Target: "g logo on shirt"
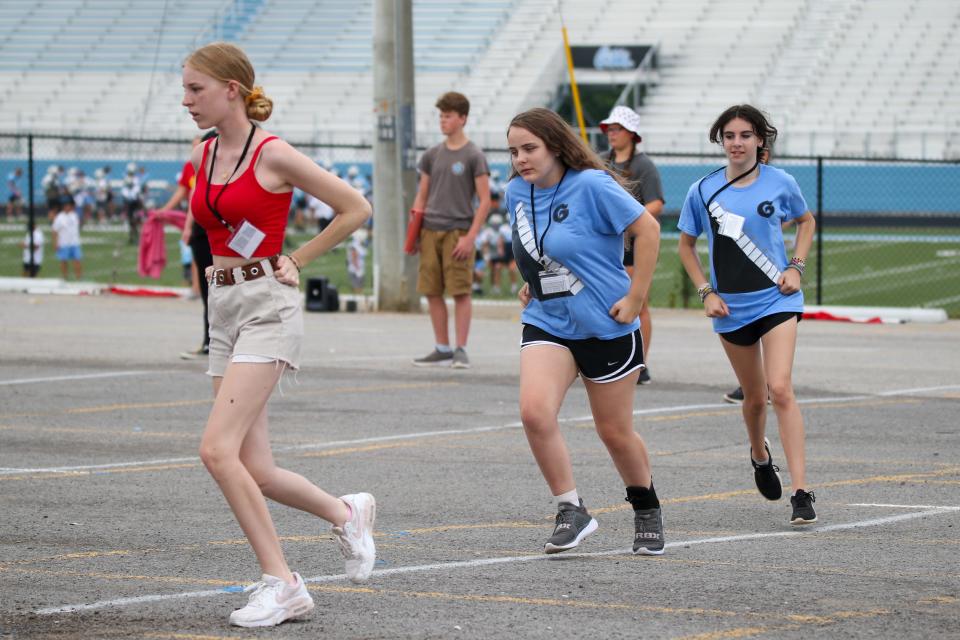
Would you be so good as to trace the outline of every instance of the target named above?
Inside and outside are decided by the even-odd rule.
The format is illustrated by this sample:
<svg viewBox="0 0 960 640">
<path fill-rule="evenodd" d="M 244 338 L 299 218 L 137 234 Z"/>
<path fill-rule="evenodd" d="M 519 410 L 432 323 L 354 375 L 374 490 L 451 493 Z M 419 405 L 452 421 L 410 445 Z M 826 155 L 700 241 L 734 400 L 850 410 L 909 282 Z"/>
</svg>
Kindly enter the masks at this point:
<svg viewBox="0 0 960 640">
<path fill-rule="evenodd" d="M 757 207 L 757 213 L 764 218 L 768 218 L 772 216 L 775 212 L 775 207 L 771 201 L 765 201 L 760 203 Z"/>
<path fill-rule="evenodd" d="M 559 223 L 564 221 L 568 217 L 569 213 L 569 209 L 567 204 L 561 202 L 553 211 L 552 216 L 554 221 Z"/>
<path fill-rule="evenodd" d="M 463 162 L 457 161 L 452 165 L 451 169 L 454 174 L 459 176 L 463 174 L 465 169 Z"/>
</svg>

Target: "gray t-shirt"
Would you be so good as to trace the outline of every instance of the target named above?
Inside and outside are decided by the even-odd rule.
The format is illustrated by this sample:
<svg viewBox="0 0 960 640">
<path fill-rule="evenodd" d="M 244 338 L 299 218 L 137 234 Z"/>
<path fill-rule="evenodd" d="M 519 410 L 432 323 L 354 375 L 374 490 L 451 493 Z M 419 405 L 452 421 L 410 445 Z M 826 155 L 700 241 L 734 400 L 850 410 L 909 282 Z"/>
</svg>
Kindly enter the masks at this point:
<svg viewBox="0 0 960 640">
<path fill-rule="evenodd" d="M 625 177 L 630 183 L 630 190 L 635 199 L 642 204 L 646 204 L 655 200 L 664 200 L 663 191 L 660 176 L 653 162 L 643 153 L 636 153 L 630 162 L 629 172 L 626 170 L 627 162 L 614 162 L 610 157 L 609 162 L 611 167 Z"/>
<path fill-rule="evenodd" d="M 424 228 L 437 231 L 444 231 L 456 229 L 469 229 L 473 222 L 474 212 L 473 200 L 476 193 L 475 178 L 489 173 L 488 165 L 481 149 L 473 141 L 456 150 L 449 150 L 443 142 L 427 150 L 421 158 L 418 167 L 421 172 L 429 176 L 429 189 L 423 224 Z"/>
</svg>

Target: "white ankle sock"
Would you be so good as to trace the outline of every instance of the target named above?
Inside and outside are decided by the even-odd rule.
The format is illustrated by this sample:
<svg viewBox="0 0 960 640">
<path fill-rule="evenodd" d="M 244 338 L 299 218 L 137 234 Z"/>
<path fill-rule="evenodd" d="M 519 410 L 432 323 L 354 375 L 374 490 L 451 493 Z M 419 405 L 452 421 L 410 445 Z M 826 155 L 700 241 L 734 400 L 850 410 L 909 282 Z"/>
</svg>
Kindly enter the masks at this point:
<svg viewBox="0 0 960 640">
<path fill-rule="evenodd" d="M 442 345 L 440 344 L 436 344 L 435 347 L 436 350 L 441 353 L 451 353 L 452 351 L 451 347 L 447 344 Z"/>
<path fill-rule="evenodd" d="M 554 498 L 557 504 L 565 502 L 578 506 L 580 505 L 578 494 L 576 489 L 572 490 L 556 496 Z"/>
</svg>

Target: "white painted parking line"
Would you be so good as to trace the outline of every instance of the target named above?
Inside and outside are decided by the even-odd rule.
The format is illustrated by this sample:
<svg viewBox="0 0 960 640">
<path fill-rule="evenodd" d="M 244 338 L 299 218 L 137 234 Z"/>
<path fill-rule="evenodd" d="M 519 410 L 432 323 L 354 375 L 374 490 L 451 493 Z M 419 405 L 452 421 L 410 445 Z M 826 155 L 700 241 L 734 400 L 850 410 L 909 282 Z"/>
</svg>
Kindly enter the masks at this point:
<svg viewBox="0 0 960 640">
<path fill-rule="evenodd" d="M 159 373 L 156 371 L 118 371 L 116 372 L 107 372 L 91 374 L 80 374 L 33 378 L 26 378 L 0 381 L 0 386 L 6 386 L 38 383 L 95 379 L 147 375 Z"/>
<path fill-rule="evenodd" d="M 925 505 L 912 505 L 896 504 L 874 503 L 853 503 L 846 506 L 872 507 L 885 508 L 919 509 L 930 509 L 949 510 L 953 511 L 960 510 L 960 506 L 947 506 Z"/>
<path fill-rule="evenodd" d="M 517 421 L 496 425 L 459 429 L 437 430 L 354 439 L 301 444 L 275 447 L 274 453 L 325 449 L 337 447 L 416 439 L 430 437 L 472 434 L 522 428 L 522 423 Z M 0 468 L 0 475 L 7 475 L 37 473 L 66 473 L 88 471 L 107 470 L 115 468 L 199 462 L 199 456 L 164 459 L 72 466 L 35 468 Z M 815 398 L 798 400 L 799 404 L 820 404 L 839 403 L 875 399 L 879 396 L 911 395 L 933 391 L 960 389 L 960 384 L 916 389 L 893 390 L 871 395 L 861 395 L 825 398 Z M 669 406 L 634 410 L 633 416 L 651 415 L 660 413 L 681 412 L 711 409 L 732 408 L 729 403 L 708 403 Z M 591 415 L 559 418 L 560 423 L 575 423 L 593 420 Z"/>
<path fill-rule="evenodd" d="M 839 524 L 791 530 L 706 538 L 666 543 L 666 548 L 684 548 L 699 545 L 749 541 L 764 539 L 809 536 L 824 533 L 879 526 L 952 512 L 958 508 L 935 507 L 923 511 Z M 236 593 L 241 589 L 239 585 L 221 589 L 150 595 L 106 600 L 38 609 L 34 612 L 39 615 L 51 615 L 125 606 L 144 603 L 209 597 Z M 434 571 L 444 571 L 504 564 L 515 564 L 539 561 L 550 561 L 556 559 L 556 555 L 537 554 L 533 555 L 474 559 L 466 561 L 444 562 L 377 570 L 373 572 L 374 579 L 396 575 Z M 563 558 L 581 557 L 586 558 L 616 555 L 631 555 L 631 548 L 620 548 L 606 551 L 563 554 Z M 347 577 L 344 573 L 303 578 L 306 583 L 325 583 L 345 581 Z"/>
</svg>

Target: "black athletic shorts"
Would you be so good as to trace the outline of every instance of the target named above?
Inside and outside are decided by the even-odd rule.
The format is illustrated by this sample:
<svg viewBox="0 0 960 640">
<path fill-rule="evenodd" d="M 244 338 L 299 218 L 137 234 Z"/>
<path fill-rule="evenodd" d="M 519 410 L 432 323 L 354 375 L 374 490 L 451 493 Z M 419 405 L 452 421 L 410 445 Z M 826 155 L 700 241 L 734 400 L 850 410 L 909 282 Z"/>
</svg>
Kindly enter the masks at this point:
<svg viewBox="0 0 960 640">
<path fill-rule="evenodd" d="M 800 321 L 802 314 L 797 312 L 780 312 L 765 316 L 760 318 L 734 331 L 719 334 L 722 338 L 731 343 L 740 346 L 750 346 L 756 343 L 765 334 L 777 326 L 795 317 Z"/>
<path fill-rule="evenodd" d="M 624 246 L 623 265 L 631 267 L 634 265 L 634 254 L 633 250 L 634 238 L 626 234 L 623 236 Z"/>
<path fill-rule="evenodd" d="M 619 380 L 632 373 L 645 367 L 643 356 L 642 339 L 639 329 L 623 336 L 606 340 L 594 338 L 578 340 L 570 340 L 555 336 L 533 325 L 524 324 L 521 343 L 521 350 L 529 346 L 547 344 L 561 346 L 570 351 L 582 377 L 596 383 L 605 383 Z"/>
</svg>

